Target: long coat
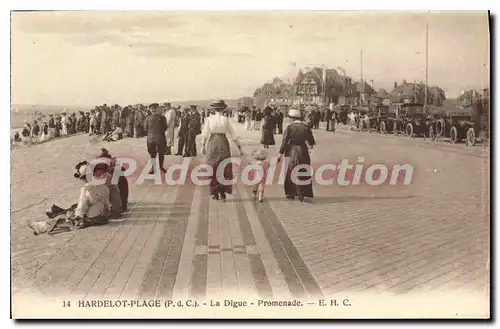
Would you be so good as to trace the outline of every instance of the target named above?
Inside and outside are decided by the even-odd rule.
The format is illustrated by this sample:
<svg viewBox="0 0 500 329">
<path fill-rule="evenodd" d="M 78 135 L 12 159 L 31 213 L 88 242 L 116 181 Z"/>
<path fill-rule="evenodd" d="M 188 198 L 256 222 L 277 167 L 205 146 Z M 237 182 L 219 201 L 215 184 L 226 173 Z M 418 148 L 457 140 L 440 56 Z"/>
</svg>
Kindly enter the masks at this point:
<svg viewBox="0 0 500 329">
<path fill-rule="evenodd" d="M 273 136 L 275 125 L 275 118 L 268 114 L 264 116 L 264 123 L 262 127 L 262 135 L 260 143 L 264 145 L 275 145 L 274 134 Z"/>
<path fill-rule="evenodd" d="M 316 144 L 311 129 L 304 122 L 295 122 L 286 127 L 279 153 L 289 159 L 288 167 L 286 173 L 284 188 L 286 195 L 291 197 L 300 196 L 308 197 L 312 198 L 314 195 L 312 185 L 312 181 L 304 185 L 296 185 L 291 176 L 293 169 L 299 165 L 311 165 L 311 161 L 307 146 L 312 146 Z M 301 180 L 308 180 L 312 177 L 301 176 Z M 304 172 L 302 169 L 298 172 Z"/>
</svg>

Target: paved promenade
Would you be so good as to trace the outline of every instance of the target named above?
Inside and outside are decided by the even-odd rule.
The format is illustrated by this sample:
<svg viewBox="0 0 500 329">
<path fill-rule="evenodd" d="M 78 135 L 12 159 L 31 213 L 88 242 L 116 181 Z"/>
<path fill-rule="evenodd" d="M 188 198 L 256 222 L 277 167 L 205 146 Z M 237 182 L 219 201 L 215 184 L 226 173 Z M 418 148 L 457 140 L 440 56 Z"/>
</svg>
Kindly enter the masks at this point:
<svg viewBox="0 0 500 329">
<path fill-rule="evenodd" d="M 175 299 L 195 298 L 201 300 L 225 296 L 265 299 L 319 298 L 331 296 L 346 296 L 353 293 L 385 293 L 401 296 L 411 293 L 458 292 L 489 295 L 489 201 L 489 149 L 432 143 L 338 129 L 335 133 L 323 131 L 314 131 L 318 145 L 311 154 L 315 163 L 337 163 L 344 158 L 353 160 L 363 156 L 365 163 L 397 164 L 408 163 L 415 167 L 413 183 L 407 186 L 314 186 L 316 196 L 312 204 L 285 200 L 282 185 L 266 186 L 264 203 L 255 203 L 251 197 L 251 188 L 238 183 L 226 203 L 216 202 L 209 198 L 207 186 L 157 186 L 150 183 L 136 186 L 131 178 L 130 210 L 125 217 L 104 226 L 46 236 L 33 236 L 26 223 L 44 216 L 45 209 L 53 203 L 64 206 L 74 203 L 79 194 L 79 184 L 73 177 L 74 164 L 98 155 L 100 147 L 105 147 L 115 156 L 127 156 L 146 161 L 145 139 L 127 139 L 114 143 L 90 144 L 88 136 L 81 135 L 27 148 L 12 150 L 12 281 L 14 302 L 18 296 L 41 296 L 80 299 L 150 298 Z M 259 145 L 260 132 L 246 131 L 238 124 L 246 154 Z M 183 158 L 171 156 L 166 159 L 167 164 L 181 163 Z M 275 147 L 270 149 L 271 156 L 278 153 Z M 281 143 L 281 136 L 276 135 L 276 143 Z M 203 162 L 201 155 L 194 162 Z"/>
</svg>

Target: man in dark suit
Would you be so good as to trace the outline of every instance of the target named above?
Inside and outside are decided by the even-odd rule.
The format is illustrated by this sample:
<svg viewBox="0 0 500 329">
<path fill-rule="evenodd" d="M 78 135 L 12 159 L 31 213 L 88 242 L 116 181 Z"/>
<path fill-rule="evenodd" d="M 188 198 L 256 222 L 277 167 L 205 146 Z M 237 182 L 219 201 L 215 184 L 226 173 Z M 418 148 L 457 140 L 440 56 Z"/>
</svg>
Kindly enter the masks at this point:
<svg viewBox="0 0 500 329">
<path fill-rule="evenodd" d="M 197 110 L 196 105 L 191 105 L 190 120 L 188 124 L 188 130 L 186 142 L 186 146 L 185 151 L 183 155 L 185 157 L 197 157 L 196 140 L 196 136 L 201 134 L 201 116 Z"/>
<path fill-rule="evenodd" d="M 180 120 L 180 126 L 178 134 L 178 151 L 176 155 L 179 156 L 183 156 L 187 157 L 187 150 L 186 146 L 188 138 L 189 132 L 189 123 L 191 120 L 190 108 L 185 108 Z"/>
<path fill-rule="evenodd" d="M 284 115 L 281 109 L 276 109 L 276 124 L 277 134 L 283 134 L 283 127 Z"/>
<path fill-rule="evenodd" d="M 251 129 L 256 129 L 256 123 L 257 111 L 256 106 L 253 106 L 251 112 L 250 116 L 251 118 Z"/>
<path fill-rule="evenodd" d="M 147 149 L 150 156 L 153 164 L 153 168 L 151 169 L 150 174 L 154 174 L 155 162 L 156 157 L 158 154 L 159 166 L 160 170 L 165 173 L 166 171 L 163 167 L 165 151 L 166 141 L 165 132 L 167 129 L 167 124 L 165 116 L 161 115 L 159 112 L 159 104 L 154 103 L 149 106 L 151 114 L 147 116 L 144 122 L 144 130 L 147 135 Z"/>
</svg>

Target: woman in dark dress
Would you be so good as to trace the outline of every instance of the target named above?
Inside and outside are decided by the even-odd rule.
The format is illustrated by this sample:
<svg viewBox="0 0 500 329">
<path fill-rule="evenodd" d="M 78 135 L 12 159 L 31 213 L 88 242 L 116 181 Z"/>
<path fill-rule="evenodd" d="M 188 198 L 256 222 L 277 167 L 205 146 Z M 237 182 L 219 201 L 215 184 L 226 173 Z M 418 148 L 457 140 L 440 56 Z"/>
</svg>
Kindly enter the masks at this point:
<svg viewBox="0 0 500 329">
<path fill-rule="evenodd" d="M 294 179 L 307 180 L 311 180 L 307 185 L 297 185 L 292 179 L 291 174 L 294 168 L 300 165 L 311 165 L 311 161 L 308 146 L 312 149 L 315 145 L 315 141 L 311 129 L 303 122 L 302 115 L 299 110 L 291 109 L 288 114 L 295 121 L 285 129 L 283 140 L 279 151 L 280 155 L 278 160 L 280 161 L 283 156 L 289 159 L 285 179 L 285 183 L 284 188 L 287 199 L 294 199 L 297 195 L 301 202 L 305 200 L 305 197 L 312 198 L 314 197 L 312 186 L 312 181 L 311 177 L 297 177 Z M 298 172 L 306 172 L 305 168 L 301 168 Z"/>
<path fill-rule="evenodd" d="M 269 145 L 275 145 L 274 136 L 273 137 L 274 129 L 276 124 L 275 123 L 274 117 L 272 115 L 272 108 L 268 107 L 267 106 L 264 110 L 264 123 L 262 127 L 262 135 L 260 143 L 264 145 L 264 148 L 269 148 Z"/>
<path fill-rule="evenodd" d="M 232 182 L 233 178 L 232 163 L 222 164 L 225 165 L 223 173 L 223 177 L 219 180 L 217 176 L 218 169 L 222 162 L 231 157 L 230 146 L 228 139 L 226 136 L 228 134 L 238 148 L 241 154 L 241 147 L 233 124 L 228 117 L 223 114 L 227 107 L 223 100 L 211 104 L 211 108 L 215 110 L 215 114 L 206 118 L 202 132 L 202 139 L 201 143 L 202 149 L 202 154 L 207 155 L 208 164 L 213 168 L 213 175 L 210 184 L 210 192 L 214 200 L 226 200 L 226 194 L 232 194 Z"/>
</svg>

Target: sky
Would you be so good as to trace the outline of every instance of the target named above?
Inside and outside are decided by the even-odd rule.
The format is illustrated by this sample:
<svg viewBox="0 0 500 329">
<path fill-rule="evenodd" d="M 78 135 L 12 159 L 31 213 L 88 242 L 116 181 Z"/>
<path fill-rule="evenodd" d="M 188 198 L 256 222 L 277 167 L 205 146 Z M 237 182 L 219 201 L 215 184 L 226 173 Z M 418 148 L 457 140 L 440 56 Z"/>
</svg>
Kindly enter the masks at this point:
<svg viewBox="0 0 500 329">
<path fill-rule="evenodd" d="M 218 99 L 230 99 L 252 95 L 255 89 L 276 76 L 292 79 L 300 68 L 325 65 L 329 68 L 342 67 L 348 75 L 357 80 L 361 78 L 361 70 L 366 81 L 374 80 L 374 87 L 391 90 L 395 81 L 425 81 L 426 22 L 429 26 L 428 47 L 428 85 L 437 85 L 445 90 L 449 98 L 457 97 L 462 90 L 485 88 L 489 86 L 489 38 L 488 18 L 486 12 L 444 12 L 438 13 L 380 12 L 91 12 L 13 12 L 11 18 L 11 100 L 13 104 L 81 105 L 110 104 L 128 104 L 171 101 Z"/>
</svg>

